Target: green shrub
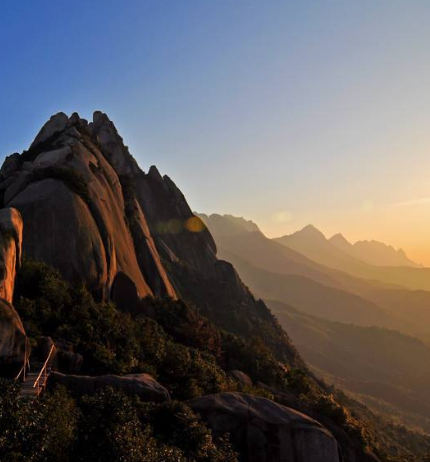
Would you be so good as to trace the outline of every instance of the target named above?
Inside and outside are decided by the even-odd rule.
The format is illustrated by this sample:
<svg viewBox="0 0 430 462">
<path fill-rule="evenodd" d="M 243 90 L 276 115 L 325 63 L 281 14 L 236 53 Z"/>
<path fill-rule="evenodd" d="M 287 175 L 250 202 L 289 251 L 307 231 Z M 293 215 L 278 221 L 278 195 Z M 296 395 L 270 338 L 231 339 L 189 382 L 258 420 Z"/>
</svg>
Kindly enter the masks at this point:
<svg viewBox="0 0 430 462">
<path fill-rule="evenodd" d="M 198 419 L 195 413 L 184 403 L 174 401 L 157 405 L 147 405 L 142 407 L 140 415 L 142 420 L 151 424 L 154 435 L 158 441 L 166 445 L 180 448 L 187 459 L 197 462 L 237 462 L 237 455 L 233 450 L 226 437 L 214 442 L 210 431 Z"/>
<path fill-rule="evenodd" d="M 55 462 L 61 460 L 66 462 L 71 459 L 73 449 L 75 445 L 75 439 L 76 421 L 78 413 L 74 402 L 63 389 L 59 389 L 39 400 L 33 401 L 26 399 L 19 398 L 19 387 L 15 382 L 0 380 L 0 461 L 5 462 Z"/>
<path fill-rule="evenodd" d="M 79 438 L 80 444 L 76 455 L 78 461 L 123 462 L 164 462 L 168 461 L 185 462 L 237 462 L 236 456 L 226 438 L 214 443 L 210 431 L 198 419 L 188 406 L 183 403 L 175 402 L 160 404 L 143 403 L 136 399 L 129 398 L 121 392 L 113 389 L 105 389 L 94 396 L 83 398 L 81 404 L 82 415 L 79 425 Z"/>
<path fill-rule="evenodd" d="M 223 353 L 222 364 L 228 370 L 238 369 L 243 371 L 249 375 L 254 382 L 260 381 L 268 385 L 284 387 L 285 383 L 285 374 L 279 366 L 278 362 L 271 353 L 269 349 L 257 338 L 246 341 L 230 333 L 222 332 L 222 347 Z"/>
<path fill-rule="evenodd" d="M 142 315 L 134 317 L 117 309 L 113 303 L 97 303 L 85 287 L 75 288 L 63 280 L 58 271 L 43 263 L 30 260 L 25 260 L 18 274 L 15 296 L 15 305 L 22 318 L 28 334 L 35 338 L 43 335 L 68 342 L 84 358 L 83 371 L 90 374 L 148 372 L 159 378 L 170 390 L 176 398 L 185 399 L 225 390 L 228 384 L 225 373 L 217 363 L 215 358 L 201 343 L 197 349 L 197 339 L 200 332 L 207 332 L 211 338 L 219 339 L 219 335 L 215 328 L 182 302 L 156 300 L 152 301 L 157 321 Z M 190 332 L 190 342 L 184 343 L 188 332 Z M 203 336 L 207 346 L 207 337 Z"/>
</svg>

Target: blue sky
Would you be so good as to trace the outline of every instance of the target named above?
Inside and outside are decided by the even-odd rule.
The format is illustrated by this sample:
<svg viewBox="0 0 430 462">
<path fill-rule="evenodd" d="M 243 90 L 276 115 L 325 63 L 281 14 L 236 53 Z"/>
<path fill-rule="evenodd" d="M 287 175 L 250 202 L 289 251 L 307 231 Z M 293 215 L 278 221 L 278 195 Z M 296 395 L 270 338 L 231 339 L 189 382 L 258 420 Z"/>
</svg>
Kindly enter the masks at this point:
<svg viewBox="0 0 430 462">
<path fill-rule="evenodd" d="M 174 179 L 196 211 L 239 214 L 257 221 L 268 235 L 281 235 L 312 222 L 328 235 L 340 231 L 350 239 L 377 238 L 405 248 L 416 258 L 430 262 L 430 152 L 430 3 L 426 0 L 323 0 L 139 0 L 99 0 L 67 2 L 62 0 L 20 0 L 0 3 L 0 157 L 27 148 L 42 124 L 56 111 L 77 112 L 88 119 L 96 108 L 109 113 L 144 171 L 154 164 Z"/>
</svg>

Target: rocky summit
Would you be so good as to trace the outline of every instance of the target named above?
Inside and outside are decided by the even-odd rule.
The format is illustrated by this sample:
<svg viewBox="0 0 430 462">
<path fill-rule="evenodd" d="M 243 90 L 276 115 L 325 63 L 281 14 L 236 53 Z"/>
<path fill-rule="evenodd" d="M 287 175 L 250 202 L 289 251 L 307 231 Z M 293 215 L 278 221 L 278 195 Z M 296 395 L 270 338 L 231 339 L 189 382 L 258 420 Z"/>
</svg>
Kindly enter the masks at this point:
<svg viewBox="0 0 430 462">
<path fill-rule="evenodd" d="M 162 265 L 143 211 L 142 195 L 136 193 L 134 184 L 146 180 L 146 176 L 138 167 L 126 148 L 112 123 L 104 114 L 95 113 L 93 122 L 89 124 L 75 113 L 69 118 L 63 112 L 51 117 L 36 137 L 29 150 L 20 155 L 14 155 L 7 158 L 1 171 L 1 190 L 4 207 L 14 207 L 20 211 L 25 222 L 23 251 L 27 256 L 45 261 L 60 270 L 67 279 L 86 284 L 104 300 L 113 292 L 135 291 L 137 296 L 156 295 L 177 296 Z"/>
</svg>

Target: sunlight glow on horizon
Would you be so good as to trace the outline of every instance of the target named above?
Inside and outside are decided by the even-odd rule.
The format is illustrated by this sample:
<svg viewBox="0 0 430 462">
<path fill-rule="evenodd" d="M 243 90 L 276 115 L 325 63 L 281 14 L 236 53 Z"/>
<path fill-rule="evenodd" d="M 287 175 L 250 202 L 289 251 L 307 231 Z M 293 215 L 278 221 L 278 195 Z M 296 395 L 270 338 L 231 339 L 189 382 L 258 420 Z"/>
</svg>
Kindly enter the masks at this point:
<svg viewBox="0 0 430 462">
<path fill-rule="evenodd" d="M 77 112 L 87 117 L 98 109 L 108 113 L 144 172 L 153 164 L 175 181 L 194 210 L 243 216 L 256 222 L 269 237 L 292 233 L 311 222 L 327 236 L 341 232 L 349 241 L 373 239 L 404 249 L 411 258 L 430 266 L 430 39 L 430 1 L 407 2 L 403 0 L 350 2 L 300 0 L 266 2 L 247 0 L 206 2 L 165 0 L 161 2 L 95 0 L 85 4 L 85 16 L 80 8 L 68 9 L 51 0 L 42 0 L 20 6 L 4 1 L 0 6 L 0 55 L 7 71 L 0 74 L 0 158 L 27 148 L 42 125 L 54 112 Z"/>
</svg>

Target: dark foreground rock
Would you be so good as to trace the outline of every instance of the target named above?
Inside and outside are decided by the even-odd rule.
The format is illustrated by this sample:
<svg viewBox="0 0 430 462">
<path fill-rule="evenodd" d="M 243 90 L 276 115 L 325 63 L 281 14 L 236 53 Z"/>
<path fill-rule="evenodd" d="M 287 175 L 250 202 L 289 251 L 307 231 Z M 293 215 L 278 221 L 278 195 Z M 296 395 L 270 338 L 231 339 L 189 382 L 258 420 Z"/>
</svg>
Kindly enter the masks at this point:
<svg viewBox="0 0 430 462">
<path fill-rule="evenodd" d="M 144 401 L 150 401 L 159 402 L 170 401 L 170 396 L 168 391 L 150 375 L 145 373 L 137 374 L 130 374 L 122 376 L 112 375 L 105 375 L 96 377 L 73 375 L 68 375 L 56 372 L 53 372 L 50 377 L 50 385 L 57 384 L 63 385 L 73 393 L 80 394 L 93 394 L 102 388 L 111 387 L 119 389 L 130 395 L 136 395 Z"/>
<path fill-rule="evenodd" d="M 316 421 L 305 415 L 267 399 L 240 393 L 223 393 L 201 397 L 190 401 L 190 405 L 195 412 L 199 413 L 216 436 L 229 432 L 232 440 L 241 453 L 243 460 L 250 462 L 341 462 L 338 444 L 330 432 Z"/>
</svg>

